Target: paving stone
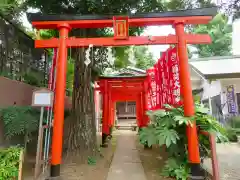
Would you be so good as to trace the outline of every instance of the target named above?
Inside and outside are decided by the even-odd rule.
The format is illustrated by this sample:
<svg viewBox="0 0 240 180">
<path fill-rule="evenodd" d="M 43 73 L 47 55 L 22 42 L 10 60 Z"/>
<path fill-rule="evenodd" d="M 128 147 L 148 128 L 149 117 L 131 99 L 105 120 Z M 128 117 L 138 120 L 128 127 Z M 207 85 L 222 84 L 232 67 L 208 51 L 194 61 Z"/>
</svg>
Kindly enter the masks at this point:
<svg viewBox="0 0 240 180">
<path fill-rule="evenodd" d="M 108 175 L 107 180 L 146 180 L 146 178 L 143 167 L 142 166 L 138 152 L 136 148 L 135 139 L 134 137 L 135 133 L 130 131 L 118 131 L 119 133 L 117 140 L 117 145 L 116 149 L 110 169 Z"/>
</svg>

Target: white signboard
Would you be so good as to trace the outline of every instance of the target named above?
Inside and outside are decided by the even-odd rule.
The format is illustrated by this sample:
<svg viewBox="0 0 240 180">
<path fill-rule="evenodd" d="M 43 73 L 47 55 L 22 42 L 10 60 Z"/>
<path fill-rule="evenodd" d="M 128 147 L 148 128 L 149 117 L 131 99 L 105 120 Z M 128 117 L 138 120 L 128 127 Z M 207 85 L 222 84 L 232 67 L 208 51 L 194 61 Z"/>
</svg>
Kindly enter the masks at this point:
<svg viewBox="0 0 240 180">
<path fill-rule="evenodd" d="M 33 92 L 32 102 L 32 106 L 43 107 L 51 107 L 53 103 L 53 92 L 49 90 L 43 89 L 41 90 L 37 90 Z"/>
</svg>

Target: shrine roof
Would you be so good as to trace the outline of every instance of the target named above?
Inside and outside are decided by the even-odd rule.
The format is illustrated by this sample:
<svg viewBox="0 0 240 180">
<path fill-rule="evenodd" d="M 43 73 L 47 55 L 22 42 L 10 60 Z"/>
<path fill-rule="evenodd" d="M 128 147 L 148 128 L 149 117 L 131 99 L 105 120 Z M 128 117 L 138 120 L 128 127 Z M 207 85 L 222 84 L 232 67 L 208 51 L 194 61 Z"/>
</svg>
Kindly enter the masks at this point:
<svg viewBox="0 0 240 180">
<path fill-rule="evenodd" d="M 218 57 L 201 58 L 191 59 L 190 62 L 189 62 L 192 67 L 193 68 L 194 68 L 205 77 L 208 78 L 215 78 L 213 77 L 220 78 L 229 78 L 240 77 L 240 68 L 239 70 L 240 64 L 240 56 L 220 56 Z"/>
<path fill-rule="evenodd" d="M 185 24 L 205 24 L 209 22 L 217 13 L 217 7 L 210 7 L 212 8 L 207 8 L 191 9 L 175 11 L 169 11 L 153 13 L 130 14 L 120 15 L 122 14 L 100 15 L 85 15 L 55 14 L 27 13 L 28 20 L 33 24 L 34 27 L 41 29 L 40 28 L 44 29 L 49 28 L 56 28 L 59 22 L 68 22 L 72 28 L 96 28 L 113 27 L 113 16 L 129 16 L 129 26 L 143 26 L 158 25 L 171 24 L 175 22 L 173 21 L 184 19 Z M 181 19 L 175 19 L 179 17 Z"/>
</svg>

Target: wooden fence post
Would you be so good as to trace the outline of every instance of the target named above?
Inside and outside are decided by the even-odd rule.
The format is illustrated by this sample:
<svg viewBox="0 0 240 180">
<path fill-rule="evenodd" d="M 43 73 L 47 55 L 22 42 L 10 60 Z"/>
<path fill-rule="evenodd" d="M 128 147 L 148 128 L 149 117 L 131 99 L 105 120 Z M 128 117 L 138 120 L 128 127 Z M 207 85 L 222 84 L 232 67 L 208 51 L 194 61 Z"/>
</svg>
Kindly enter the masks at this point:
<svg viewBox="0 0 240 180">
<path fill-rule="evenodd" d="M 24 160 L 24 150 L 21 150 L 19 158 L 19 167 L 18 176 L 18 180 L 22 180 L 22 168 Z"/>
</svg>

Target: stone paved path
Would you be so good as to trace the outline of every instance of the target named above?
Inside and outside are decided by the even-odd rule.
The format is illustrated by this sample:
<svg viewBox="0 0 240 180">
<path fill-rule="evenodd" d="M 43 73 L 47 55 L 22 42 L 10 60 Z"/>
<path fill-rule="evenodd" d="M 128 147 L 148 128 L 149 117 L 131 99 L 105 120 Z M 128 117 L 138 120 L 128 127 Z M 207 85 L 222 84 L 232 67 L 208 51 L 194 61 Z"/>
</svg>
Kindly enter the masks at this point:
<svg viewBox="0 0 240 180">
<path fill-rule="evenodd" d="M 217 144 L 217 152 L 218 160 L 220 175 L 220 180 L 240 180 L 240 144 L 238 143 L 227 143 L 225 144 Z M 210 159 L 206 159 L 204 163 L 204 167 L 211 173 L 212 172 L 211 161 Z"/>
<path fill-rule="evenodd" d="M 117 145 L 115 153 L 112 162 L 108 175 L 107 180 L 146 180 L 146 177 L 139 156 L 138 151 L 136 148 L 135 139 L 134 137 L 136 133 L 137 132 L 127 131 L 122 130 L 117 132 Z"/>
</svg>

